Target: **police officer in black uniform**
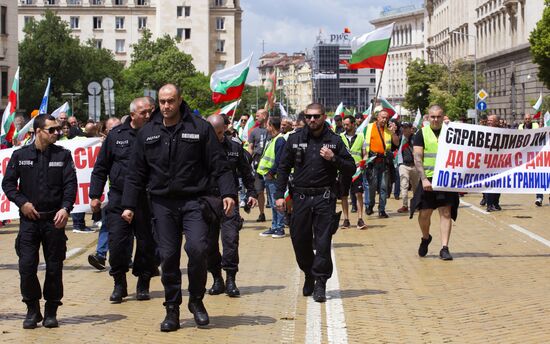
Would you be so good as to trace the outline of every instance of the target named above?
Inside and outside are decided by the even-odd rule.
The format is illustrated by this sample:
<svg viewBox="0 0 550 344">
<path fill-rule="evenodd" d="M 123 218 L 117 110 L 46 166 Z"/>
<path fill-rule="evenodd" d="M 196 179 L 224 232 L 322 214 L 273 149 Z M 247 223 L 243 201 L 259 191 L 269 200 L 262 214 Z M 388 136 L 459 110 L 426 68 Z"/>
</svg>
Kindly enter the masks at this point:
<svg viewBox="0 0 550 344">
<path fill-rule="evenodd" d="M 137 300 L 150 300 L 149 289 L 150 280 L 157 270 L 155 263 L 155 247 L 152 233 L 151 220 L 147 196 L 144 188 L 138 195 L 135 218 L 130 224 L 120 217 L 124 209 L 121 204 L 125 178 L 127 174 L 131 151 L 135 141 L 138 130 L 147 122 L 153 109 L 145 98 L 137 98 L 130 104 L 130 115 L 125 122 L 111 130 L 103 143 L 91 176 L 90 192 L 91 206 L 93 212 L 99 212 L 101 208 L 101 197 L 108 177 L 109 185 L 108 204 L 106 210 L 106 219 L 109 232 L 109 254 L 110 274 L 114 279 L 114 289 L 110 297 L 110 302 L 119 303 L 128 295 L 126 274 L 129 270 L 134 237 L 135 234 L 137 244 L 133 265 L 133 274 L 138 277 L 136 296 Z"/>
<path fill-rule="evenodd" d="M 227 215 L 232 213 L 237 193 L 232 174 L 228 167 L 224 152 L 210 124 L 198 116 L 192 115 L 186 103 L 182 100 L 180 88 L 168 83 L 159 90 L 159 101 L 160 109 L 152 114 L 150 122 L 145 125 L 137 135 L 130 164 L 129 173 L 126 178 L 122 202 L 125 209 L 122 215 L 126 221 L 131 222 L 135 213 L 139 212 L 137 201 L 139 195 L 146 186 L 149 190 L 153 215 L 154 236 L 157 244 L 162 266 L 162 280 L 165 290 L 166 317 L 161 324 L 161 331 L 175 331 L 180 327 L 179 318 L 179 306 L 182 300 L 180 262 L 182 239 L 182 232 L 186 239 L 185 250 L 188 256 L 189 300 L 188 307 L 198 325 L 208 325 L 209 318 L 202 300 L 206 290 L 207 270 L 208 226 L 203 217 L 200 198 L 207 195 L 210 178 L 217 179 L 223 203 L 223 209 Z"/>
<path fill-rule="evenodd" d="M 212 225 L 210 229 L 209 238 L 208 270 L 213 274 L 213 286 L 207 291 L 211 295 L 217 295 L 224 292 L 231 297 L 236 297 L 240 296 L 240 292 L 236 284 L 235 278 L 238 270 L 239 258 L 238 252 L 239 238 L 239 231 L 242 226 L 242 219 L 239 213 L 239 208 L 235 207 L 233 212 L 228 216 L 223 216 L 221 223 Z M 246 158 L 242 143 L 238 138 L 229 136 L 224 134 L 227 124 L 223 116 L 217 115 L 208 116 L 208 121 L 213 127 L 227 157 L 230 168 L 233 173 L 235 186 L 237 189 L 239 184 L 238 179 L 240 176 L 247 191 L 247 203 L 249 207 L 254 207 L 257 203 L 257 194 L 254 187 L 254 177 L 251 166 L 251 161 Z M 219 251 L 219 246 L 220 226 L 221 228 L 221 237 L 223 248 L 223 257 Z M 226 281 L 224 282 L 221 272 L 222 267 L 226 272 Z M 213 187 L 213 193 L 219 197 L 219 191 L 217 187 Z"/>
<path fill-rule="evenodd" d="M 325 110 L 322 104 L 314 103 L 307 106 L 305 113 L 306 125 L 302 130 L 290 135 L 284 148 L 280 161 L 277 173 L 277 191 L 275 195 L 277 208 L 281 211 L 285 208 L 284 194 L 287 187 L 290 171 L 294 168 L 292 187 L 293 213 L 290 225 L 290 233 L 297 261 L 300 268 L 305 274 L 305 281 L 303 289 L 303 296 L 313 295 L 315 301 L 320 302 L 326 301 L 326 281 L 332 276 L 331 241 L 334 230 L 338 225 L 335 215 L 336 197 L 334 190 L 338 170 L 346 178 L 351 177 L 355 171 L 355 165 L 354 161 L 340 137 L 330 130 L 325 122 L 326 118 Z M 316 253 L 313 252 L 313 236 L 315 240 Z"/>
<path fill-rule="evenodd" d="M 61 133 L 61 128 L 53 116 L 40 114 L 34 121 L 35 142 L 13 152 L 2 182 L 2 187 L 8 199 L 16 204 L 20 210 L 20 227 L 15 246 L 19 261 L 20 285 L 23 302 L 27 304 L 28 311 L 22 327 L 28 329 L 36 328 L 38 322 L 43 321 L 39 301 L 43 292 L 36 274 L 39 261 L 39 248 L 42 243 L 46 267 L 43 295 L 46 301 L 43 326 L 50 328 L 58 326 L 56 312 L 63 296 L 62 270 L 66 252 L 66 237 L 64 229 L 76 198 L 77 186 L 76 172 L 70 151 L 54 144 Z"/>
</svg>

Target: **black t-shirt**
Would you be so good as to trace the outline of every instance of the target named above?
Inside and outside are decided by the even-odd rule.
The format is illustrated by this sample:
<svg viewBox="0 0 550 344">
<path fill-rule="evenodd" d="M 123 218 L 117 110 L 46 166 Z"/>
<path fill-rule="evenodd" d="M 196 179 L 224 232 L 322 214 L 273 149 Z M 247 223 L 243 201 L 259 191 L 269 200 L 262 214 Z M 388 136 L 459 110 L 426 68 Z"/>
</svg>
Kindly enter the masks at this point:
<svg viewBox="0 0 550 344">
<path fill-rule="evenodd" d="M 416 146 L 425 147 L 424 142 L 422 130 L 418 130 L 414 136 L 412 142 L 413 142 L 413 146 Z M 434 130 L 432 129 L 437 139 L 439 137 L 441 130 L 442 129 L 436 130 Z"/>
</svg>

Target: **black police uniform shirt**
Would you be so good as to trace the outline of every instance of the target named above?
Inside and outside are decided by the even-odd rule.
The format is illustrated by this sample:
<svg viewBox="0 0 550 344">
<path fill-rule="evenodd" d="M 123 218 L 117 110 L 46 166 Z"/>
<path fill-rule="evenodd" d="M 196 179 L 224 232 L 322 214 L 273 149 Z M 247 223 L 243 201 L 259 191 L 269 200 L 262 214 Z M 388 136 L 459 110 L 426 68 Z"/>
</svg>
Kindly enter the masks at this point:
<svg viewBox="0 0 550 344">
<path fill-rule="evenodd" d="M 8 199 L 13 202 L 20 208 L 27 202 L 32 203 L 37 212 L 46 212 L 57 211 L 62 208 L 66 208 L 70 212 L 76 199 L 77 181 L 74 163 L 70 151 L 54 144 L 49 145 L 44 151 L 39 151 L 33 143 L 14 151 L 8 164 L 2 183 L 2 187 Z"/>
<path fill-rule="evenodd" d="M 104 187 L 108 177 L 110 190 L 114 190 L 120 193 L 123 193 L 125 178 L 128 171 L 132 149 L 138 131 L 130 126 L 131 120 L 129 117 L 125 122 L 115 127 L 110 131 L 102 145 L 100 152 L 94 166 L 91 176 L 90 190 L 89 195 L 90 199 L 99 199 L 103 193 Z"/>
<path fill-rule="evenodd" d="M 222 147 L 217 138 L 212 126 L 201 118 L 191 114 L 186 103 L 182 102 L 180 109 L 181 117 L 179 122 L 168 129 L 163 123 L 163 117 L 158 108 L 153 114 L 149 122 L 138 132 L 131 157 L 129 170 L 126 178 L 122 202 L 123 207 L 130 209 L 135 209 L 139 193 L 146 187 L 152 196 L 160 196 L 170 198 L 186 198 L 207 195 L 209 178 L 217 179 L 220 191 L 221 197 L 237 197 L 237 190 L 233 181 L 233 174 L 226 163 L 227 159 Z"/>
<path fill-rule="evenodd" d="M 293 183 L 294 187 L 310 188 L 331 187 L 335 182 L 339 170 L 345 178 L 351 178 L 356 169 L 355 163 L 352 157 L 341 138 L 331 130 L 328 127 L 325 123 L 320 137 L 315 137 L 311 135 L 309 127 L 305 126 L 302 130 L 290 135 L 283 149 L 277 172 L 277 190 L 275 196 L 278 199 L 283 198 L 291 169 L 294 168 L 293 179 Z M 320 154 L 320 149 L 325 146 L 333 151 L 335 161 L 331 161 L 324 159 Z"/>
<path fill-rule="evenodd" d="M 247 191 L 247 197 L 252 197 L 256 198 L 257 194 L 254 187 L 254 177 L 250 161 L 249 161 L 243 148 L 242 143 L 238 138 L 225 135 L 222 146 L 227 156 L 228 164 L 230 169 L 234 174 L 234 182 L 236 187 L 238 188 L 238 179 L 240 176 Z"/>
</svg>

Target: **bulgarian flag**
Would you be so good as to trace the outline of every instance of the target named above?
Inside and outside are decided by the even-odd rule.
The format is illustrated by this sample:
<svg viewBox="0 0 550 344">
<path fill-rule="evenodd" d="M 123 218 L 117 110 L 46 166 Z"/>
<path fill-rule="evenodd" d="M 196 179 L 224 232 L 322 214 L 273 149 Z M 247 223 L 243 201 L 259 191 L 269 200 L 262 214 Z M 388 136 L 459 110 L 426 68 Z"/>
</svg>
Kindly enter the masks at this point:
<svg viewBox="0 0 550 344">
<path fill-rule="evenodd" d="M 541 91 L 539 98 L 533 108 L 536 112 L 536 113 L 533 117 L 533 119 L 539 119 L 541 116 L 542 111 L 541 110 L 543 99 L 542 93 Z"/>
<path fill-rule="evenodd" d="M 363 112 L 363 115 L 364 119 L 360 126 L 356 129 L 356 135 L 360 133 L 361 133 L 366 136 L 366 132 L 369 122 L 370 124 L 372 108 L 372 102 L 369 106 L 369 108 Z"/>
<path fill-rule="evenodd" d="M 242 133 L 242 137 L 240 138 L 243 142 L 247 142 L 250 135 L 253 129 L 259 126 L 259 122 L 256 122 L 256 124 L 252 115 L 248 118 L 248 119 L 243 129 Z"/>
<path fill-rule="evenodd" d="M 544 126 L 546 127 L 550 127 L 550 113 L 547 111 L 544 116 Z"/>
<path fill-rule="evenodd" d="M 383 110 L 387 111 L 389 115 L 392 118 L 398 119 L 399 116 L 395 117 L 395 116 L 397 113 L 396 109 L 392 106 L 390 102 L 387 101 L 384 97 L 380 96 L 379 95 L 379 100 L 383 109 Z"/>
<path fill-rule="evenodd" d="M 251 54 L 248 58 L 229 68 L 214 72 L 211 76 L 210 83 L 210 87 L 212 91 L 212 101 L 217 104 L 222 102 L 232 101 L 241 97 L 249 70 L 249 68 L 253 54 Z"/>
<path fill-rule="evenodd" d="M 346 112 L 345 108 L 342 101 L 338 106 L 336 110 L 335 109 L 334 117 L 338 116 L 342 116 L 340 117 L 344 118 L 346 114 Z"/>
<path fill-rule="evenodd" d="M 0 136 L 5 137 L 6 141 L 11 143 L 15 134 L 16 129 L 14 122 L 17 106 L 17 97 L 19 85 L 19 66 L 14 77 L 12 88 L 9 94 L 8 103 L 3 114 L 2 119 L 0 131 Z"/>
<path fill-rule="evenodd" d="M 418 107 L 417 112 L 415 119 L 413 123 L 413 127 L 420 129 L 421 128 L 421 124 L 422 116 L 420 109 Z"/>
<path fill-rule="evenodd" d="M 232 118 L 234 116 L 236 109 L 240 103 L 241 101 L 240 99 L 227 105 L 222 108 L 217 110 L 214 114 L 219 115 L 225 114 L 228 118 Z"/>
<path fill-rule="evenodd" d="M 354 37 L 351 42 L 351 49 L 352 53 L 350 61 L 343 60 L 339 62 L 346 65 L 348 69 L 359 69 L 363 68 L 384 69 L 385 64 L 390 44 L 391 38 L 393 33 L 394 23 L 388 25 L 358 37 Z"/>
<path fill-rule="evenodd" d="M 365 166 L 376 158 L 376 156 L 372 156 L 367 160 L 361 160 L 357 165 L 356 171 L 352 177 L 352 182 L 355 182 L 360 176 L 362 172 L 365 168 Z"/>
</svg>

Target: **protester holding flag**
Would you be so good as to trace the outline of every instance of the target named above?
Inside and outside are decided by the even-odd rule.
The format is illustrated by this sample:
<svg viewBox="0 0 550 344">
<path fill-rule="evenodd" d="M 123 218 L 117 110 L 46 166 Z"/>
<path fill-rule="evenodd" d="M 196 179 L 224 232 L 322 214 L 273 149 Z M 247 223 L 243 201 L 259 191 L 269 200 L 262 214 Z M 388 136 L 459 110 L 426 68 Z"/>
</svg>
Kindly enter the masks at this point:
<svg viewBox="0 0 550 344">
<path fill-rule="evenodd" d="M 434 209 L 438 209 L 440 220 L 441 241 L 442 247 L 439 255 L 442 260 L 452 260 L 453 258 L 450 253 L 448 247 L 452 224 L 451 219 L 456 221 L 459 202 L 459 198 L 458 193 L 454 192 L 440 191 L 434 191 L 431 183 L 434 172 L 436 157 L 438 150 L 438 138 L 442 128 L 444 117 L 443 109 L 438 105 L 432 105 L 429 110 L 429 117 L 430 125 L 417 132 L 413 139 L 415 166 L 420 176 L 421 182 L 418 186 L 411 203 L 410 219 L 416 210 L 419 210 L 418 222 L 422 233 L 421 243 L 418 250 L 418 255 L 423 258 L 428 252 L 428 247 L 432 239 L 430 232 L 431 217 Z"/>
<path fill-rule="evenodd" d="M 271 137 L 266 127 L 266 124 L 269 117 L 267 110 L 263 109 L 259 109 L 256 113 L 256 122 L 254 125 L 255 128 L 251 130 L 248 136 L 248 141 L 249 143 L 248 150 L 252 157 L 253 170 L 256 171 L 258 166 L 266 144 Z M 256 221 L 259 222 L 265 222 L 266 220 L 264 212 L 265 206 L 265 182 L 263 177 L 257 173 L 255 175 L 255 188 L 258 195 L 258 207 L 260 213 Z"/>
<path fill-rule="evenodd" d="M 8 164 L 2 183 L 2 187 L 8 199 L 16 204 L 20 210 L 20 226 L 15 246 L 19 261 L 20 285 L 23 302 L 27 304 L 27 314 L 23 322 L 23 328 L 32 329 L 37 327 L 37 323 L 43 320 L 39 302 L 42 292 L 37 276 L 39 257 L 39 248 L 42 243 L 46 265 L 46 270 L 43 294 L 46 301 L 43 326 L 50 328 L 59 326 L 56 315 L 63 296 L 62 270 L 66 252 L 66 242 L 65 227 L 77 195 L 77 180 L 75 168 L 70 151 L 54 145 L 61 129 L 53 116 L 40 114 L 35 120 L 33 125 L 36 138 L 34 143 L 14 151 Z"/>
<path fill-rule="evenodd" d="M 409 122 L 402 122 L 401 125 L 402 130 L 399 147 L 396 151 L 395 158 L 395 162 L 399 172 L 400 194 L 402 201 L 402 207 L 397 210 L 398 213 L 409 213 L 409 197 L 408 199 L 409 185 L 415 193 L 419 180 L 419 176 L 414 165 L 412 138 L 414 131 L 413 125 Z"/>
</svg>

